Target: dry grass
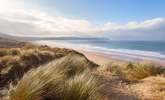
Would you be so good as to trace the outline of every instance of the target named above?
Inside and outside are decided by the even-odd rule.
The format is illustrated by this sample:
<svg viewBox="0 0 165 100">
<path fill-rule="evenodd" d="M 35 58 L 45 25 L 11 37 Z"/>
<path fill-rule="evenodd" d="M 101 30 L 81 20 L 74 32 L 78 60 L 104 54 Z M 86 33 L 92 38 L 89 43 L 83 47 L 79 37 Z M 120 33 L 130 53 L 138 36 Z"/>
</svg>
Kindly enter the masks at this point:
<svg viewBox="0 0 165 100">
<path fill-rule="evenodd" d="M 0 72 L 1 74 L 5 74 L 9 72 L 11 69 L 11 68 L 16 67 L 20 65 L 20 60 L 19 56 L 13 56 L 15 57 L 10 56 L 6 56 L 1 59 L 0 60 L 0 64 L 2 65 L 1 68 Z"/>
<path fill-rule="evenodd" d="M 54 56 L 55 54 L 53 52 L 49 51 L 41 51 L 37 49 L 34 49 L 30 50 L 26 50 L 22 51 L 20 57 L 23 63 L 27 65 L 25 66 L 35 66 L 45 63 L 43 62 L 47 62 L 55 58 Z"/>
<path fill-rule="evenodd" d="M 8 48 L 4 49 L 6 48 L 2 48 L 1 50 L 0 48 L 0 57 L 6 56 L 9 55 L 16 56 L 14 55 L 19 55 L 21 53 L 20 48 L 9 48 L 11 49 Z"/>
<path fill-rule="evenodd" d="M 118 76 L 120 78 L 124 80 L 132 81 L 136 81 L 150 76 L 154 76 L 158 74 L 160 74 L 163 69 L 161 70 L 160 70 L 153 64 L 149 62 L 132 63 L 130 62 L 131 63 L 121 62 L 111 62 L 111 63 L 107 65 L 101 66 L 99 66 L 101 67 L 97 70 L 102 73 L 108 72 L 112 75 Z"/>
<path fill-rule="evenodd" d="M 9 100 L 100 100 L 101 95 L 99 93 L 100 86 L 92 75 L 86 72 L 83 71 L 89 68 L 85 58 L 82 56 L 75 54 L 71 54 L 67 56 L 56 61 L 54 61 L 44 66 L 42 66 L 26 74 L 25 75 L 16 86 L 11 89 L 9 97 Z"/>
<path fill-rule="evenodd" d="M 96 78 L 90 71 L 96 71 L 91 69 L 98 65 L 91 62 L 85 57 L 83 55 L 76 52 L 72 50 L 55 48 L 51 48 L 46 46 L 35 47 L 37 46 L 29 47 L 22 47 L 24 48 L 2 49 L 0 51 L 0 88 L 12 82 L 16 83 L 10 87 L 10 91 L 7 100 L 100 100 L 103 98 L 100 94 L 101 86 Z M 153 64 L 149 62 L 136 63 L 116 62 L 112 61 L 112 62 L 106 65 L 101 66 L 97 68 L 97 72 L 95 72 L 96 76 L 99 74 L 103 74 L 103 79 L 105 74 L 109 76 L 110 75 L 119 77 L 119 79 L 130 81 L 136 81 L 138 83 L 130 84 L 132 89 L 136 92 L 150 100 L 165 100 L 165 77 L 156 75 L 163 73 L 165 69 L 159 69 Z M 55 60 L 49 63 L 47 63 L 52 60 Z M 108 78 L 113 78 L 111 77 L 105 77 Z M 24 75 L 25 71 L 27 73 Z M 114 79 L 109 79 L 112 81 Z M 89 70 L 88 72 L 85 70 Z"/>
<path fill-rule="evenodd" d="M 74 75 L 82 73 L 84 70 L 89 69 L 93 66 L 91 65 L 90 65 L 89 61 L 83 56 L 76 53 L 70 53 L 69 55 L 61 59 L 57 62 L 57 64 L 59 67 L 59 69 L 64 70 L 64 68 L 66 72 L 64 73 L 68 76 L 67 77 L 75 76 Z"/>
<path fill-rule="evenodd" d="M 58 70 L 58 68 L 51 64 L 51 63 L 46 66 L 44 66 L 40 67 L 35 70 L 33 70 L 25 75 L 20 81 L 17 86 L 12 88 L 10 91 L 9 100 L 44 100 L 49 98 L 49 100 L 54 100 L 52 99 L 58 98 L 58 93 L 60 90 L 60 86 L 63 80 L 64 76 L 62 72 L 63 71 Z"/>
<path fill-rule="evenodd" d="M 25 46 L 27 47 L 17 48 L 4 48 L 0 49 L 0 87 L 6 86 L 11 82 L 21 78 L 22 77 L 24 73 L 33 68 L 39 67 L 38 66 L 46 63 L 54 59 L 57 59 L 64 56 L 68 55 L 72 50 L 56 48 L 52 48 L 45 46 L 38 46 L 40 47 L 34 46 Z"/>
<path fill-rule="evenodd" d="M 159 76 L 151 76 L 153 77 L 149 77 L 142 80 L 140 82 L 133 85 L 132 84 L 132 89 L 137 93 L 139 94 L 140 93 L 141 98 L 145 98 L 143 99 L 147 100 L 145 99 L 150 100 L 164 100 L 165 98 L 165 77 Z"/>
<path fill-rule="evenodd" d="M 89 74 L 89 72 L 84 72 L 84 73 L 77 75 L 70 79 L 65 82 L 67 83 L 65 83 L 62 96 L 64 98 L 61 100 L 101 100 L 101 95 L 99 93 L 99 89 L 100 91 L 101 87 L 99 87 L 98 82 L 94 76 Z"/>
</svg>

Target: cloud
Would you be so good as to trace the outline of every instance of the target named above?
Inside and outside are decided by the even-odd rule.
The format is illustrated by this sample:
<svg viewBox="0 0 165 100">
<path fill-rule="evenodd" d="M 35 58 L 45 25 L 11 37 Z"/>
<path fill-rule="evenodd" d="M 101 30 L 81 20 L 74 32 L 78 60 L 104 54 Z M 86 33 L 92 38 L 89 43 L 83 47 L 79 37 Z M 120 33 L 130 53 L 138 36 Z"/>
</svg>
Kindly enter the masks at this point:
<svg viewBox="0 0 165 100">
<path fill-rule="evenodd" d="M 26 35 L 33 35 L 37 34 L 42 35 L 71 35 L 91 35 L 96 36 L 96 35 L 100 36 L 104 36 L 108 37 L 112 39 L 123 40 L 165 40 L 165 18 L 154 18 L 152 19 L 139 22 L 133 21 L 135 22 L 130 22 L 123 24 L 113 22 L 109 22 L 96 26 L 89 21 L 88 20 L 80 19 L 67 18 L 62 16 L 52 16 L 40 11 L 31 10 L 27 10 L 23 8 L 18 4 L 20 3 L 12 2 L 8 2 L 8 0 L 6 0 L 5 4 L 4 5 L 7 4 L 8 9 L 2 10 L 1 8 L 0 13 L 0 32 L 7 33 L 17 34 Z M 0 6 L 4 4 L 1 3 L 2 0 L 0 0 Z M 16 1 L 18 0 L 13 0 Z"/>
<path fill-rule="evenodd" d="M 109 36 L 117 39 L 128 40 L 165 40 L 165 18 L 154 18 L 154 19 L 142 21 L 143 22 L 129 22 L 125 24 L 120 24 L 109 22 L 101 26 L 101 32 L 105 34 L 105 35 L 109 35 Z"/>
<path fill-rule="evenodd" d="M 90 29 L 91 25 L 88 21 L 85 20 L 71 19 L 59 16 L 55 17 L 49 16 L 43 13 L 37 12 L 32 12 L 18 11 L 14 11 L 16 12 L 12 12 L 5 14 L 0 14 L 1 18 L 0 19 L 0 24 L 1 28 L 0 31 L 2 32 L 13 33 L 18 34 L 16 33 L 26 34 L 36 34 L 34 33 L 43 34 L 64 34 L 81 33 L 86 33 L 84 32 Z"/>
</svg>

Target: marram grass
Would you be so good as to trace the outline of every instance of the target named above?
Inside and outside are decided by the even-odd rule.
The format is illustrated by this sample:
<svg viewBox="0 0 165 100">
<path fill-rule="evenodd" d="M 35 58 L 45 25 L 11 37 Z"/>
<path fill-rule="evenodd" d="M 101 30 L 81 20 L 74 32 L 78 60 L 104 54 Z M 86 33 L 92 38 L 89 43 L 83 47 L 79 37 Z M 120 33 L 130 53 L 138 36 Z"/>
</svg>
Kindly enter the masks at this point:
<svg viewBox="0 0 165 100">
<path fill-rule="evenodd" d="M 63 100 L 100 100 L 101 98 L 100 99 L 101 95 L 99 93 L 99 89 L 101 89 L 101 87 L 99 87 L 98 83 L 94 76 L 89 74 L 86 72 L 85 71 L 84 73 L 77 75 L 70 79 L 66 81 L 65 85 L 64 86 L 63 92 L 62 94 Z"/>
<path fill-rule="evenodd" d="M 150 76 L 154 76 L 158 74 L 160 74 L 160 72 L 157 67 L 153 64 L 149 62 L 131 63 L 133 62 L 127 63 L 122 63 L 116 62 L 118 63 L 112 62 L 114 63 L 110 63 L 109 65 L 104 66 L 100 66 L 100 68 L 98 68 L 98 70 L 100 73 L 104 73 L 108 71 L 109 72 L 113 75 L 117 76 L 122 79 L 125 80 L 132 81 L 136 81 L 142 79 L 143 79 Z"/>
<path fill-rule="evenodd" d="M 24 76 L 18 83 L 18 84 L 10 89 L 9 97 L 9 100 L 100 100 L 101 96 L 99 92 L 100 86 L 94 76 L 85 71 L 86 70 L 88 65 L 85 65 L 86 60 L 80 57 L 81 56 L 71 54 L 66 57 L 60 59 L 56 61 L 54 61 L 46 65 L 40 67 L 31 71 L 24 75 Z M 73 71 L 73 73 L 69 72 Z"/>
<path fill-rule="evenodd" d="M 64 79 L 63 80 L 63 75 L 61 70 L 60 72 L 57 68 L 57 67 L 51 66 L 51 64 L 49 64 L 46 66 L 40 67 L 35 70 L 33 70 L 26 74 L 25 75 L 20 81 L 17 85 L 17 86 L 12 88 L 10 91 L 9 100 L 43 100 L 45 98 L 51 97 L 51 93 L 52 94 L 58 93 L 60 89 L 60 85 Z M 56 96 L 58 96 L 57 94 Z"/>
</svg>

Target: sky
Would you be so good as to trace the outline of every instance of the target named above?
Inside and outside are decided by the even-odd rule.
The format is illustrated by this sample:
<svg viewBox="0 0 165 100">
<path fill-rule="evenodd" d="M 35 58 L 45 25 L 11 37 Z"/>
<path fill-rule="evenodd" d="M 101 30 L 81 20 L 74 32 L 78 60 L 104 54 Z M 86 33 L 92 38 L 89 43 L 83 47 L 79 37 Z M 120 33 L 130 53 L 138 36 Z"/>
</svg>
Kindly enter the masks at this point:
<svg viewBox="0 0 165 100">
<path fill-rule="evenodd" d="M 41 36 L 50 35 L 57 36 L 61 35 L 78 36 L 100 36 L 109 38 L 113 40 L 148 40 L 165 41 L 165 0 L 0 0 L 0 32 L 2 33 L 18 35 L 36 35 Z"/>
</svg>

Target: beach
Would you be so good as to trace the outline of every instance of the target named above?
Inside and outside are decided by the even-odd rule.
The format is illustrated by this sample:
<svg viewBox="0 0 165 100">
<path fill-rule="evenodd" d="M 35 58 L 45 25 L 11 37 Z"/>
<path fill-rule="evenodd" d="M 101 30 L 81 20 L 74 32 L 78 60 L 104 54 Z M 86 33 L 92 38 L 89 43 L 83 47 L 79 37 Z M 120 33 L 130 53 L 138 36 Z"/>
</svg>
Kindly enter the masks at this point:
<svg viewBox="0 0 165 100">
<path fill-rule="evenodd" d="M 70 41 L 66 42 L 62 41 L 33 41 L 31 42 L 37 44 L 42 45 L 44 44 L 52 47 L 56 47 L 72 49 L 80 52 L 84 54 L 88 59 L 93 61 L 94 62 L 98 64 L 105 64 L 113 60 L 114 61 L 134 62 L 142 62 L 144 61 L 151 62 L 159 66 L 164 66 L 165 64 L 165 55 L 161 53 L 153 51 L 146 51 L 130 49 L 121 49 L 105 48 L 103 47 L 104 43 L 101 43 L 102 45 L 98 47 L 94 42 L 92 45 L 86 44 L 82 44 L 82 41 L 77 41 L 77 40 L 72 43 Z M 107 43 L 106 46 L 112 45 Z M 77 42 L 81 42 L 81 44 L 77 44 Z M 112 41 L 108 42 L 111 43 L 111 42 Z M 162 52 L 164 52 L 163 49 Z M 88 40 L 87 42 L 89 42 Z M 132 43 L 131 45 L 133 45 Z"/>
<path fill-rule="evenodd" d="M 157 60 L 151 60 L 139 57 L 129 58 L 131 57 L 125 58 L 124 58 L 121 56 L 115 56 L 114 58 L 114 55 L 109 55 L 102 53 L 87 51 L 78 51 L 84 54 L 88 59 L 100 65 L 108 64 L 110 61 L 114 61 L 127 62 L 144 62 L 145 61 L 153 63 L 159 66 L 165 66 L 165 62 L 164 62 L 160 60 L 161 61 Z"/>
<path fill-rule="evenodd" d="M 37 42 L 31 41 L 30 43 L 28 42 L 25 43 L 24 46 L 18 45 L 16 42 L 13 49 L 13 45 L 8 45 L 4 48 L 1 49 L 1 60 L 2 69 L 8 65 L 2 63 L 4 60 L 6 63 L 11 62 L 16 62 L 14 63 L 9 63 L 14 67 L 5 73 L 1 73 L 2 78 L 3 80 L 0 85 L 1 85 L 0 94 L 0 99 L 8 95 L 8 89 L 4 87 L 6 87 L 9 80 L 5 77 L 6 75 L 14 80 L 19 77 L 23 77 L 20 81 L 24 80 L 24 76 L 35 75 L 31 74 L 25 73 L 21 75 L 22 71 L 31 72 L 34 67 L 39 67 L 33 72 L 37 75 L 41 75 L 37 69 L 42 70 L 42 66 L 46 68 L 49 71 L 43 71 L 52 76 L 56 69 L 51 68 L 60 68 L 64 63 L 64 68 L 61 70 L 67 70 L 67 68 L 74 68 L 72 71 L 77 73 L 75 77 L 80 74 L 81 70 L 84 70 L 82 75 L 86 74 L 84 69 L 90 69 L 90 73 L 100 80 L 93 83 L 100 82 L 105 86 L 101 91 L 104 95 L 105 99 L 102 100 L 111 100 L 112 97 L 115 100 L 158 100 L 154 99 L 155 95 L 161 98 L 165 95 L 158 95 L 165 92 L 159 91 L 161 92 L 156 94 L 153 92 L 149 97 L 150 90 L 145 89 L 144 92 L 143 87 L 150 89 L 149 85 L 150 86 L 156 86 L 153 88 L 157 89 L 156 87 L 158 84 L 162 90 L 165 87 L 159 84 L 164 81 L 163 75 L 165 74 L 163 72 L 165 64 L 162 59 L 157 58 L 157 57 L 141 55 L 130 53 L 121 52 L 113 50 L 114 51 L 105 51 L 97 49 L 90 49 L 93 47 L 87 47 L 83 45 L 68 44 L 62 43 L 60 44 L 48 41 L 44 42 Z M 27 87 L 28 89 L 30 85 L 34 85 L 30 83 L 38 80 L 38 76 L 32 81 L 28 79 L 29 84 Z M 40 79 L 42 84 L 48 78 Z M 14 78 L 15 72 L 20 73 Z M 158 80 L 156 85 L 154 82 L 156 78 Z M 149 79 L 152 82 L 147 83 Z M 152 63 L 144 62 L 144 61 L 148 61 Z M 114 76 L 118 74 L 120 76 Z M 157 99 L 159 100 L 163 100 L 165 99 Z M 54 75 L 56 76 L 59 72 Z M 3 39 L 3 44 L 5 41 Z M 25 67 L 30 67 L 28 69 Z M 143 78 L 146 79 L 147 80 L 143 80 Z M 6 42 L 8 44 L 9 41 Z M 121 72 L 121 74 L 117 72 Z M 51 85 L 47 85 L 48 87 Z M 96 88 L 100 86 L 96 86 Z M 142 63 L 135 63 L 140 62 Z M 93 79 L 88 79 L 91 80 Z"/>
</svg>

